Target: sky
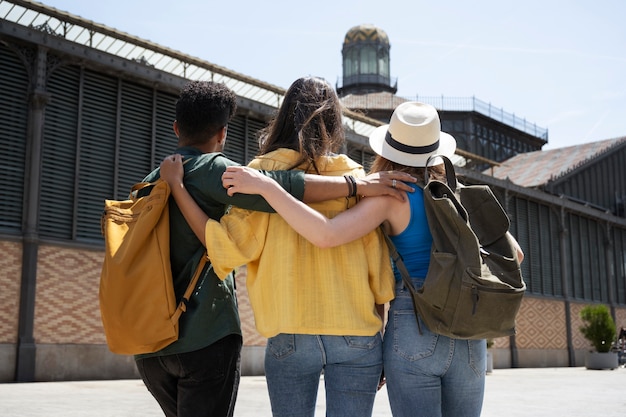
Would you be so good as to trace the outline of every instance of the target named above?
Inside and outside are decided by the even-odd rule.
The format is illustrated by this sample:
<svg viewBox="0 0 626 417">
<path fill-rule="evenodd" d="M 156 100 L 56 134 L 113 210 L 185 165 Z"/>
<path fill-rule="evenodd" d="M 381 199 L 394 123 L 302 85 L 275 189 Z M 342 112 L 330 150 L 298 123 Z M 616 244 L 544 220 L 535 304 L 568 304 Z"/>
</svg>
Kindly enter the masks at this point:
<svg viewBox="0 0 626 417">
<path fill-rule="evenodd" d="M 548 130 L 548 142 L 544 150 L 626 136 L 626 0 L 536 0 L 514 1 L 492 0 L 315 0 L 308 3 L 291 0 L 212 0 L 116 0 L 96 1 L 74 0 L 41 0 L 47 5 L 182 52 L 286 89 L 298 77 L 310 75 L 323 77 L 335 86 L 342 74 L 342 45 L 346 33 L 355 26 L 369 23 L 383 30 L 390 40 L 390 73 L 397 79 L 398 95 L 413 100 L 423 97 L 473 97 Z"/>
</svg>

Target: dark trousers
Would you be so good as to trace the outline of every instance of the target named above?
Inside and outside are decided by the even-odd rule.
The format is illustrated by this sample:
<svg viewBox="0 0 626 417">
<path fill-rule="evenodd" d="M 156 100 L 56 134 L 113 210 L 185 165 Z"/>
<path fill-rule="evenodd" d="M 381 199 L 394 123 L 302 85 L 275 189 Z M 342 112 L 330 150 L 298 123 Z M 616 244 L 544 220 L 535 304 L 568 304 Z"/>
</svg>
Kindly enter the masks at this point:
<svg viewBox="0 0 626 417">
<path fill-rule="evenodd" d="M 240 356 L 242 345 L 242 339 L 240 335 L 230 335 L 205 348 L 191 352 L 180 354 L 144 358 L 136 361 L 139 372 L 146 386 L 157 401 L 167 417 L 216 417 L 220 416 L 229 417 L 233 415 L 240 377 Z"/>
</svg>

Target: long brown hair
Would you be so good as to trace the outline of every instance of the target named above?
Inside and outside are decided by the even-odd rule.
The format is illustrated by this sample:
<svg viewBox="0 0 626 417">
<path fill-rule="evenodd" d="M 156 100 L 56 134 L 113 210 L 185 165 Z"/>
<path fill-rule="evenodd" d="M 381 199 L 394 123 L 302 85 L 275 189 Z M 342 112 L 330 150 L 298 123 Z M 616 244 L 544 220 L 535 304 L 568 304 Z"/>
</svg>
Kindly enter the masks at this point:
<svg viewBox="0 0 626 417">
<path fill-rule="evenodd" d="M 290 168 L 294 168 L 306 162 L 310 163 L 318 174 L 319 172 L 315 164 L 315 160 L 324 155 L 338 152 L 343 144 L 345 139 L 342 118 L 343 107 L 333 87 L 324 79 L 316 77 L 303 77 L 294 81 L 287 91 L 276 116 L 260 134 L 260 153 L 265 154 L 283 147 L 300 152 L 301 158 Z"/>
</svg>

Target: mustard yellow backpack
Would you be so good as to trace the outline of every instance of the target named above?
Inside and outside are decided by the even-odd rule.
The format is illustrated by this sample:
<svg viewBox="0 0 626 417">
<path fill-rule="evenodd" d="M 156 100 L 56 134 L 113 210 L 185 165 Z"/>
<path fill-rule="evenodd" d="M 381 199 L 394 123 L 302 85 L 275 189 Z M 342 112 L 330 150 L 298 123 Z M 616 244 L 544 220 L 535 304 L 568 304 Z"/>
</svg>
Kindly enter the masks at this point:
<svg viewBox="0 0 626 417">
<path fill-rule="evenodd" d="M 178 340 L 178 321 L 186 306 L 207 260 L 204 255 L 182 299 L 178 303 L 175 297 L 170 260 L 169 196 L 170 189 L 166 181 L 160 180 L 138 183 L 133 186 L 128 201 L 105 200 L 101 224 L 105 245 L 105 252 L 100 279 L 99 298 L 101 317 L 108 346 L 112 352 L 120 354 L 138 354 L 155 352 Z M 137 197 L 149 188 L 149 194 Z"/>
</svg>

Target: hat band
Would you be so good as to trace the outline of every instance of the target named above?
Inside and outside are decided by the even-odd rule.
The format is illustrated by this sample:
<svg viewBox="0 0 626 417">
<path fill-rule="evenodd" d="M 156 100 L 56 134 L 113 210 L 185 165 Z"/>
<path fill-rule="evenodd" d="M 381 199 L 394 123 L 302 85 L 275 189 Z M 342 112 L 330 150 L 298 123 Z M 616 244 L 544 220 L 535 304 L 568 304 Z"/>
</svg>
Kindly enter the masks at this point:
<svg viewBox="0 0 626 417">
<path fill-rule="evenodd" d="M 410 146 L 399 142 L 394 139 L 388 130 L 385 137 L 385 141 L 393 148 L 402 152 L 413 154 L 425 154 L 430 153 L 436 151 L 439 147 L 439 140 L 430 145 L 426 146 Z"/>
</svg>

